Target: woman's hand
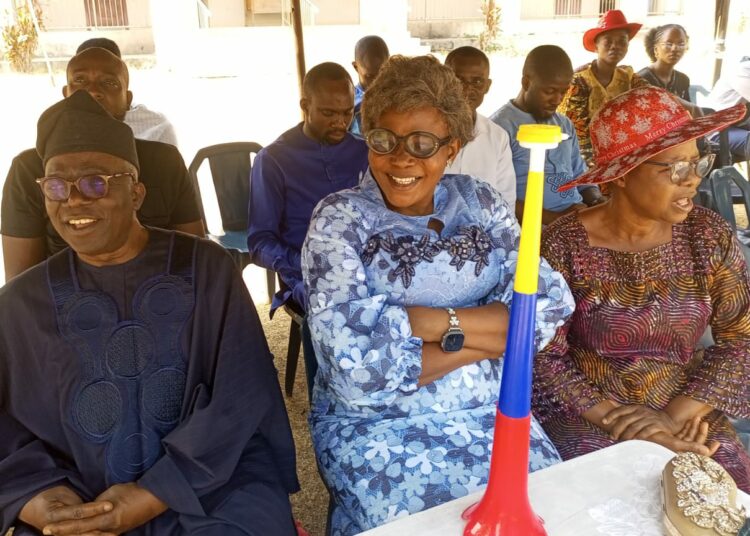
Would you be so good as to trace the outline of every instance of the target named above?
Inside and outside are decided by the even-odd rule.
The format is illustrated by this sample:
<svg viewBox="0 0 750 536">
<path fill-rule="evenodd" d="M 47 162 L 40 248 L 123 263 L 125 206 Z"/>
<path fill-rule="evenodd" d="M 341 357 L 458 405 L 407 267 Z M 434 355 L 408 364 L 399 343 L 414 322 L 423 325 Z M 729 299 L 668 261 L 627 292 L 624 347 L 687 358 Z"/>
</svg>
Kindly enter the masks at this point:
<svg viewBox="0 0 750 536">
<path fill-rule="evenodd" d="M 657 433 L 663 433 L 674 436 L 683 428 L 677 423 L 665 412 L 652 409 L 642 405 L 623 405 L 612 410 L 606 414 L 602 420 L 602 424 L 606 427 L 613 439 L 620 441 L 634 439 L 647 439 Z"/>
<path fill-rule="evenodd" d="M 57 486 L 45 490 L 36 495 L 25 504 L 18 516 L 19 520 L 41 531 L 50 524 L 75 520 L 85 520 L 112 511 L 113 504 L 105 501 L 100 501 L 88 503 L 83 503 L 82 499 L 70 488 L 66 486 Z M 48 532 L 44 534 L 53 534 Z"/>
<path fill-rule="evenodd" d="M 699 424 L 695 427 L 692 439 L 680 437 L 680 433 L 676 436 L 667 434 L 660 432 L 647 438 L 647 440 L 661 445 L 677 453 L 684 452 L 693 452 L 700 455 L 711 456 L 717 451 L 720 445 L 717 441 L 711 441 L 707 442 L 708 424 L 704 422 Z"/>
</svg>

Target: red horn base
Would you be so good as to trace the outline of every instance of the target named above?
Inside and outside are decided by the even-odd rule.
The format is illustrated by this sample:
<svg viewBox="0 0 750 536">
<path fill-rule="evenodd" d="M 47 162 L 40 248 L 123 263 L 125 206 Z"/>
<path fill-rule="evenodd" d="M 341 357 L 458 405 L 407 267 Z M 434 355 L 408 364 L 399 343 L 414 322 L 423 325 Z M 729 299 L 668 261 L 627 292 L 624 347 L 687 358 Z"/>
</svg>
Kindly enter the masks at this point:
<svg viewBox="0 0 750 536">
<path fill-rule="evenodd" d="M 471 506 L 461 515 L 468 522 L 463 532 L 463 536 L 547 536 L 542 519 L 534 513 L 528 499 L 528 467 L 530 436 L 530 416 L 515 418 L 505 416 L 498 410 L 496 417 L 493 448 L 488 486 L 481 501 Z"/>
</svg>

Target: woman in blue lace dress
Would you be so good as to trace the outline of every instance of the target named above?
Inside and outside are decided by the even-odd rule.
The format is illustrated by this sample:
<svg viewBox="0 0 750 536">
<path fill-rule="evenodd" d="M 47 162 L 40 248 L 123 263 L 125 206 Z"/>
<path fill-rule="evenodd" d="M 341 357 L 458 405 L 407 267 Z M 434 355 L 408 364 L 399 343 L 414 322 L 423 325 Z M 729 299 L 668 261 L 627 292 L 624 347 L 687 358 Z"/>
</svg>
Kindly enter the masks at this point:
<svg viewBox="0 0 750 536">
<path fill-rule="evenodd" d="M 391 57 L 364 98 L 363 124 L 369 149 L 370 169 L 358 187 L 327 196 L 315 210 L 301 256 L 309 301 L 309 324 L 319 366 L 314 387 L 310 421 L 319 468 L 335 501 L 331 523 L 333 535 L 350 535 L 466 495 L 486 484 L 514 273 L 520 232 L 512 210 L 489 184 L 464 175 L 443 175 L 446 164 L 471 137 L 473 120 L 457 77 L 432 57 Z M 536 348 L 543 348 L 573 309 L 572 297 L 562 277 L 542 261 L 536 332 Z M 537 423 L 533 421 L 529 470 L 534 471 L 560 461 L 557 452 Z"/>
</svg>

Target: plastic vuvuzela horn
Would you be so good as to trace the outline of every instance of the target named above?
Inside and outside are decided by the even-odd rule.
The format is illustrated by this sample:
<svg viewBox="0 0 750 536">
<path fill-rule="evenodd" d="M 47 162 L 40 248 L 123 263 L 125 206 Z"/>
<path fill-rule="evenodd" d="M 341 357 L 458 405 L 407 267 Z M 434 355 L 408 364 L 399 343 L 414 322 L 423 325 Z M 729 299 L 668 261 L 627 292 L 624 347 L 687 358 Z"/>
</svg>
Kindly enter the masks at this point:
<svg viewBox="0 0 750 536">
<path fill-rule="evenodd" d="M 522 147 L 530 149 L 530 161 L 520 243 L 500 393 L 496 418 L 489 479 L 483 499 L 464 512 L 462 517 L 468 521 L 463 536 L 547 536 L 542 521 L 532 510 L 528 497 L 528 472 L 530 437 L 530 414 L 536 307 L 540 253 L 544 180 L 545 151 L 556 147 L 563 138 L 560 127 L 553 125 L 521 125 L 516 138 Z"/>
</svg>

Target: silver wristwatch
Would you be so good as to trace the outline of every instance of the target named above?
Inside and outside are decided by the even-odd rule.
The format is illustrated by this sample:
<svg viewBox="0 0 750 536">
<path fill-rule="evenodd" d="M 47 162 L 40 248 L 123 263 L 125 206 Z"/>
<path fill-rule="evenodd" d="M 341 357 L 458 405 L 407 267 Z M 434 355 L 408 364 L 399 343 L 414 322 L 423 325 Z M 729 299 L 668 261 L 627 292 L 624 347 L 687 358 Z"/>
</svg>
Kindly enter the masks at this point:
<svg viewBox="0 0 750 536">
<path fill-rule="evenodd" d="M 449 353 L 458 352 L 463 348 L 465 336 L 463 330 L 461 329 L 459 320 L 454 309 L 448 306 L 446 309 L 449 315 L 449 329 L 443 334 L 441 342 L 441 347 L 444 352 Z"/>
</svg>

